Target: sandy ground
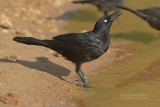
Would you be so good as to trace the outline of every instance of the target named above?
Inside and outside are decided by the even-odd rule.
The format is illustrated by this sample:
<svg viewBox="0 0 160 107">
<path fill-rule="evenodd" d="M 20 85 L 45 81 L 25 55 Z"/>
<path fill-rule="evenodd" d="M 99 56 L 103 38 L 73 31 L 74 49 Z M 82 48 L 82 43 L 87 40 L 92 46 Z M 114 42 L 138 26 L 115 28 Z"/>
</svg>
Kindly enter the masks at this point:
<svg viewBox="0 0 160 107">
<path fill-rule="evenodd" d="M 18 36 L 28 36 L 35 37 L 41 39 L 50 39 L 54 36 L 67 32 L 68 31 L 63 30 L 63 26 L 65 25 L 67 20 L 63 20 L 63 18 L 67 18 L 73 14 L 76 10 L 81 7 L 78 5 L 74 5 L 66 1 L 62 3 L 63 2 L 51 0 L 31 0 L 33 1 L 25 0 L 0 0 L 0 56 L 0 107 L 12 107 L 16 106 L 21 107 L 71 107 L 78 106 L 73 101 L 77 100 L 81 100 L 82 96 L 84 95 L 83 90 L 85 88 L 78 87 L 76 86 L 77 82 L 75 80 L 76 73 L 74 71 L 75 68 L 73 64 L 60 56 L 57 57 L 54 51 L 48 49 L 43 47 L 29 46 L 17 43 L 12 40 L 13 37 Z M 111 62 L 114 58 L 114 52 L 111 54 L 106 53 L 100 58 L 92 62 L 87 63 L 83 66 L 83 70 L 89 74 L 93 74 L 88 72 L 95 69 L 99 66 Z M 112 47 L 115 47 L 119 44 L 112 42 Z"/>
</svg>

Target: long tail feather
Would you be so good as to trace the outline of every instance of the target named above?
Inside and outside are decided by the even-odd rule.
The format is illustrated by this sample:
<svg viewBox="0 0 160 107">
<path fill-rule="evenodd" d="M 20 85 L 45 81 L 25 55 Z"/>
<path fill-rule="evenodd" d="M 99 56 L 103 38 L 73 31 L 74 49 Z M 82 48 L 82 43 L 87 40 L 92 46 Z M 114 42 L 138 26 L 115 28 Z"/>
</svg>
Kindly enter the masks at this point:
<svg viewBox="0 0 160 107">
<path fill-rule="evenodd" d="M 17 42 L 29 45 L 36 45 L 43 46 L 49 48 L 50 48 L 49 44 L 46 43 L 45 40 L 40 40 L 35 38 L 29 37 L 14 37 L 13 40 Z"/>
</svg>

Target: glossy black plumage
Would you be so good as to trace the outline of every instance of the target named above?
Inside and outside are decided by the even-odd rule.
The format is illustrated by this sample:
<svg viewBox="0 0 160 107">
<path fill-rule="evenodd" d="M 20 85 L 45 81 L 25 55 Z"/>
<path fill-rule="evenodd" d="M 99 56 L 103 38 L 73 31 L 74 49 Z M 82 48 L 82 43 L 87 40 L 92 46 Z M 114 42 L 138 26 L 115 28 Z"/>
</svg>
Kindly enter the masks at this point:
<svg viewBox="0 0 160 107">
<path fill-rule="evenodd" d="M 113 10 L 116 11 L 119 9 L 115 6 L 118 5 L 123 5 L 125 1 L 126 0 L 76 0 L 72 1 L 72 3 L 76 3 L 87 4 L 91 4 L 96 6 L 99 10 L 99 11 L 103 11 L 106 16 L 108 12 L 109 11 Z"/>
<path fill-rule="evenodd" d="M 52 40 L 41 40 L 30 37 L 17 37 L 13 38 L 13 40 L 24 44 L 31 45 L 37 45 L 46 47 L 58 52 L 59 53 L 68 60 L 76 64 L 76 72 L 79 76 L 83 82 L 85 87 L 90 87 L 87 82 L 87 77 L 83 72 L 81 69 L 81 65 L 86 62 L 88 62 L 96 59 L 106 52 L 108 50 L 110 42 L 109 32 L 113 21 L 121 14 L 119 11 L 118 11 L 111 15 L 105 16 L 104 16 L 97 21 L 93 30 L 89 32 L 83 33 L 71 33 L 60 35 L 57 36 L 52 38 Z"/>
<path fill-rule="evenodd" d="M 151 27 L 157 30 L 160 30 L 160 7 L 155 7 L 146 9 L 136 10 L 133 9 L 123 5 L 117 5 L 117 7 L 118 7 L 125 10 L 129 11 L 135 14 L 143 19 L 148 22 Z"/>
</svg>

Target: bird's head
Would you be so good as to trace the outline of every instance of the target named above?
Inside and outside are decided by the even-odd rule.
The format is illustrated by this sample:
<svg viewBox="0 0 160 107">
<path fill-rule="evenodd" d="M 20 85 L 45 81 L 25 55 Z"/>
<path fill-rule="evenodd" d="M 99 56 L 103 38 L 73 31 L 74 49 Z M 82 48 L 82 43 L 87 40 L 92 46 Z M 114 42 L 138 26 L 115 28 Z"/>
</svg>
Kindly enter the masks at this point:
<svg viewBox="0 0 160 107">
<path fill-rule="evenodd" d="M 104 16 L 102 17 L 97 21 L 93 30 L 93 32 L 100 32 L 108 30 L 110 30 L 111 24 L 112 26 L 112 22 L 122 14 L 120 11 L 117 11 L 113 13 L 114 14 Z"/>
</svg>

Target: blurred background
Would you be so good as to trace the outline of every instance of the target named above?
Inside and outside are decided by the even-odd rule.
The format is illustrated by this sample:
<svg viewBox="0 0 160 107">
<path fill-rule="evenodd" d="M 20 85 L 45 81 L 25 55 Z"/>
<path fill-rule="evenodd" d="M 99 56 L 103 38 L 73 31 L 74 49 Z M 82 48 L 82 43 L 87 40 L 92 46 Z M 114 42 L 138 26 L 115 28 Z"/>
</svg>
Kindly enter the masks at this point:
<svg viewBox="0 0 160 107">
<path fill-rule="evenodd" d="M 50 39 L 54 36 L 70 32 L 78 32 L 76 33 L 86 32 L 92 30 L 96 21 L 104 15 L 105 11 L 100 11 L 94 3 L 72 3 L 72 0 L 0 0 L 0 91 L 0 107 L 9 107 L 13 106 L 28 107 L 98 107 L 128 107 L 126 106 L 135 107 L 157 107 L 160 103 L 160 48 L 159 31 L 150 26 L 147 21 L 128 11 L 119 9 L 124 13 L 113 23 L 110 34 L 111 38 L 111 43 L 109 51 L 100 58 L 83 66 L 84 71 L 89 75 L 90 84 L 95 87 L 92 89 L 86 89 L 76 86 L 75 78 L 74 65 L 70 62 L 66 61 L 65 59 L 55 52 L 45 48 L 39 48 L 35 46 L 30 47 L 25 45 L 15 43 L 12 38 L 16 36 L 20 36 L 35 37 L 41 39 Z M 143 9 L 160 6 L 160 0 L 125 0 L 122 4 L 134 9 Z M 111 11 L 107 11 L 107 15 L 113 13 L 112 8 Z"/>
</svg>

